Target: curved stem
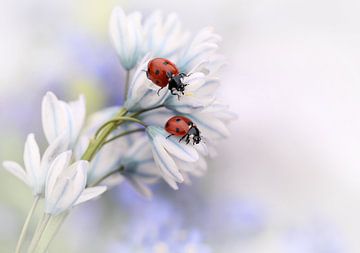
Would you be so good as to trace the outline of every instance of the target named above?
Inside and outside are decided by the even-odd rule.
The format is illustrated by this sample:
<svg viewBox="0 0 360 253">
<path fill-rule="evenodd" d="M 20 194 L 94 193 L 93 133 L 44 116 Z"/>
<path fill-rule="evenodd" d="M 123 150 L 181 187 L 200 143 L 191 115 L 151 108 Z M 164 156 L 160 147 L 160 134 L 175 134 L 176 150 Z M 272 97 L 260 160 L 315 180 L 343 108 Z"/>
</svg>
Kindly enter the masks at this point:
<svg viewBox="0 0 360 253">
<path fill-rule="evenodd" d="M 130 121 L 135 122 L 142 125 L 142 126 L 147 127 L 147 124 L 146 124 L 142 121 L 136 118 L 126 116 L 115 118 L 119 121 Z M 119 123 L 120 124 L 123 122 Z"/>
<path fill-rule="evenodd" d="M 97 137 L 105 127 L 111 124 L 115 123 L 117 126 L 121 124 L 122 122 L 120 121 L 130 121 L 135 122 L 144 126 L 145 127 L 147 127 L 147 125 L 142 121 L 136 118 L 126 116 L 122 116 L 120 117 L 116 117 L 108 121 L 99 128 L 95 134 L 95 138 L 97 138 Z"/>
<path fill-rule="evenodd" d="M 28 253 L 31 253 L 36 249 L 37 245 L 41 239 L 42 236 L 48 224 L 51 217 L 51 215 L 49 214 L 44 213 L 44 214 L 38 225 L 38 226 L 30 244 L 29 248 Z"/>
<path fill-rule="evenodd" d="M 27 216 L 21 231 L 21 233 L 18 240 L 16 248 L 15 253 L 19 253 L 21 249 L 23 242 L 29 226 L 31 220 L 36 209 L 38 203 L 40 199 L 40 196 L 38 195 L 36 196 L 35 196 L 34 200 Z"/>
<path fill-rule="evenodd" d="M 143 109 L 128 116 L 135 117 L 136 117 L 141 114 L 145 112 L 151 111 L 157 109 L 164 107 L 166 107 L 162 104 L 154 107 L 153 107 L 145 109 Z"/>
<path fill-rule="evenodd" d="M 102 146 L 103 146 L 108 143 L 112 141 L 114 141 L 114 140 L 127 135 L 138 132 L 142 132 L 146 130 L 144 128 L 140 128 L 138 129 L 137 129 L 126 131 L 109 139 L 104 142 L 103 142 Z"/>
<path fill-rule="evenodd" d="M 127 98 L 129 88 L 130 72 L 130 70 L 127 70 L 125 76 L 125 81 L 124 96 L 124 102 Z"/>
<path fill-rule="evenodd" d="M 113 122 L 110 124 L 106 125 L 96 138 L 91 140 L 86 151 L 85 152 L 82 157 L 82 161 L 83 160 L 91 161 L 95 154 L 101 146 L 102 144 L 110 133 L 117 127 L 117 122 Z M 117 115 L 116 114 L 115 118 L 123 116 L 127 113 L 127 109 L 125 108 L 121 108 Z"/>
<path fill-rule="evenodd" d="M 99 127 L 100 128 L 96 131 L 95 136 L 95 138 L 97 138 L 103 129 L 107 126 L 114 123 L 116 123 L 120 120 L 118 118 L 114 118 L 110 120 L 105 123 Z"/>
<path fill-rule="evenodd" d="M 108 172 L 108 173 L 103 176 L 99 179 L 93 183 L 89 185 L 89 187 L 93 187 L 97 185 L 106 179 L 114 174 L 119 172 L 120 173 L 124 170 L 124 166 L 122 164 L 117 170 Z"/>
</svg>

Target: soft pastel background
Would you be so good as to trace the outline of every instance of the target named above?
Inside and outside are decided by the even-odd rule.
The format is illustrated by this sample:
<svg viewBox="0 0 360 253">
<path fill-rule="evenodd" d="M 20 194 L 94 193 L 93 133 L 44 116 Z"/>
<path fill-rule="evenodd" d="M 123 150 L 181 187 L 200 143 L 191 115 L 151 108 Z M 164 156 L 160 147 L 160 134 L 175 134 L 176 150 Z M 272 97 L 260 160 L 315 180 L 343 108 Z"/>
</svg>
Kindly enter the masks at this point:
<svg viewBox="0 0 360 253">
<path fill-rule="evenodd" d="M 117 1 L 83 0 L 74 1 L 0 0 L 0 159 L 21 160 L 24 140 L 27 132 L 35 132 L 38 139 L 44 143 L 40 125 L 40 100 L 46 90 L 51 90 L 64 99 L 74 99 L 80 91 L 86 95 L 90 112 L 108 105 L 120 104 L 123 73 L 109 41 L 108 20 L 112 8 L 119 4 L 128 11 L 139 10 L 146 14 L 156 9 L 179 14 L 185 26 L 195 32 L 203 26 L 212 25 L 223 38 L 221 50 L 227 57 L 229 63 L 222 76 L 223 84 L 219 96 L 228 102 L 239 118 L 231 127 L 232 137 L 220 144 L 218 157 L 211 162 L 208 174 L 175 192 L 165 185 L 154 187 L 155 197 L 153 201 L 142 200 L 125 184 L 111 191 L 102 199 L 83 205 L 73 213 L 50 248 L 50 252 L 135 252 L 128 249 L 139 242 L 138 237 L 142 234 L 152 237 L 156 229 L 159 239 L 175 235 L 198 246 L 204 252 L 211 248 L 212 252 L 271 253 L 317 253 L 360 252 L 360 115 L 360 2 L 353 0 L 268 0 L 160 1 Z M 18 181 L 0 169 L 0 252 L 12 252 L 23 221 L 32 200 L 30 192 Z M 160 239 L 154 247 L 161 253 L 163 248 Z M 189 246 L 187 253 L 195 252 Z M 178 249 L 185 245 L 180 241 Z"/>
</svg>

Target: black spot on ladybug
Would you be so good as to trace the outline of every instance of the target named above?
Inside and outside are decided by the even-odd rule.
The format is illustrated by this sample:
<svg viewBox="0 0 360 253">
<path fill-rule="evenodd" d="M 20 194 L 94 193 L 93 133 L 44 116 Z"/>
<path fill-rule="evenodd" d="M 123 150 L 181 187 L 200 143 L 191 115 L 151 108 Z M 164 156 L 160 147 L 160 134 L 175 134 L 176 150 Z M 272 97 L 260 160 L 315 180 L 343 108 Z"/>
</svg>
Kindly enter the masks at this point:
<svg viewBox="0 0 360 253">
<path fill-rule="evenodd" d="M 155 69 L 155 74 L 158 75 L 159 75 L 160 71 L 157 69 L 156 71 Z"/>
<path fill-rule="evenodd" d="M 164 61 L 163 64 L 164 65 L 168 65 L 170 63 L 168 61 Z"/>
<path fill-rule="evenodd" d="M 179 128 L 176 128 L 176 131 L 177 133 L 181 131 L 180 130 Z"/>
<path fill-rule="evenodd" d="M 179 118 L 177 118 L 176 121 L 177 122 L 181 121 L 181 119 Z"/>
<path fill-rule="evenodd" d="M 170 126 L 169 125 L 168 121 L 165 126 L 166 127 Z"/>
</svg>

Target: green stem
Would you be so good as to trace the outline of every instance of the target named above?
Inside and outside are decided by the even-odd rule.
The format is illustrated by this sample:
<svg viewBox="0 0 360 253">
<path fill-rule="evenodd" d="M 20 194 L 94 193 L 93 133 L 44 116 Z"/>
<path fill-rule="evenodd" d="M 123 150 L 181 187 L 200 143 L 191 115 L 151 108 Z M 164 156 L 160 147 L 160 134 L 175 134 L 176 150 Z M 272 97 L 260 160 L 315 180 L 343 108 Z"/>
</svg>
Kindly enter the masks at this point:
<svg viewBox="0 0 360 253">
<path fill-rule="evenodd" d="M 144 126 L 144 127 L 148 127 L 147 126 L 145 123 L 138 119 L 132 117 L 126 116 L 122 116 L 118 117 L 115 117 L 112 119 L 108 121 L 101 126 L 100 127 L 95 134 L 95 138 L 97 138 L 103 129 L 109 125 L 115 123 L 117 126 L 121 124 L 122 122 L 120 121 L 130 121 L 135 122 Z"/>
<path fill-rule="evenodd" d="M 114 141 L 114 140 L 127 135 L 138 132 L 142 132 L 146 130 L 144 128 L 140 128 L 138 129 L 137 129 L 126 131 L 109 139 L 104 142 L 103 142 L 102 146 L 103 146 L 108 143 L 112 141 Z"/>
<path fill-rule="evenodd" d="M 117 120 L 120 121 L 130 121 L 135 122 L 144 126 L 145 127 L 147 127 L 147 125 L 142 121 L 136 118 L 131 117 L 127 116 L 122 116 L 124 117 L 118 117 Z M 118 123 L 121 124 L 121 123 L 122 122 Z"/>
<path fill-rule="evenodd" d="M 37 228 L 35 233 L 30 244 L 30 246 L 28 252 L 28 253 L 32 253 L 36 249 L 37 245 L 41 238 L 43 233 L 45 230 L 48 224 L 51 217 L 51 215 L 45 213 L 39 223 L 38 228 Z"/>
<path fill-rule="evenodd" d="M 21 249 L 23 242 L 29 226 L 31 220 L 33 216 L 39 201 L 40 197 L 38 194 L 37 196 L 35 196 L 34 200 L 27 216 L 20 235 L 19 238 L 16 248 L 15 253 L 19 253 Z"/>
<path fill-rule="evenodd" d="M 128 93 L 129 87 L 130 71 L 131 70 L 127 70 L 125 76 L 125 81 L 124 96 L 124 101 L 126 101 Z"/>
<path fill-rule="evenodd" d="M 103 181 L 104 180 L 116 173 L 118 172 L 120 173 L 124 170 L 124 166 L 122 165 L 121 164 L 120 168 L 114 171 L 111 171 L 106 174 L 96 181 L 90 185 L 89 186 L 89 187 L 93 187 L 97 185 Z"/>
<path fill-rule="evenodd" d="M 48 248 L 52 240 L 57 233 L 66 217 L 68 216 L 69 212 L 70 211 L 66 211 L 62 213 L 55 216 L 52 215 L 49 220 L 45 228 L 44 229 L 40 239 L 39 240 L 36 246 L 33 250 L 33 253 L 42 253 L 47 252 L 47 248 Z"/>
<path fill-rule="evenodd" d="M 164 105 L 163 104 L 153 107 L 145 109 L 143 109 L 128 116 L 132 117 L 136 117 L 143 113 L 157 109 L 164 107 Z"/>
<path fill-rule="evenodd" d="M 117 127 L 118 122 L 117 121 L 115 122 L 110 123 L 112 124 L 107 124 L 95 139 L 90 140 L 89 146 L 88 147 L 84 154 L 83 153 L 82 160 L 84 160 L 91 161 L 94 156 L 103 143 L 106 139 L 109 134 Z M 116 114 L 115 118 L 124 116 L 127 112 L 127 108 L 121 108 L 117 115 Z"/>
</svg>

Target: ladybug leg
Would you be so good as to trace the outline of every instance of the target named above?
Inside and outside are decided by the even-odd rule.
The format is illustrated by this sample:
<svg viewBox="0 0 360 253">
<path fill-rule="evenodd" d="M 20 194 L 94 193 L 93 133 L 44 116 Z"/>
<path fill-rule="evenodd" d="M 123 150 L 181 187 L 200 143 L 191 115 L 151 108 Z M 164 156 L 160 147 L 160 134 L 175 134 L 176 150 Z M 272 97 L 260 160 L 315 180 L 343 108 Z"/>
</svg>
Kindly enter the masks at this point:
<svg viewBox="0 0 360 253">
<path fill-rule="evenodd" d="M 176 95 L 178 94 L 174 92 L 177 90 L 173 88 L 172 90 L 171 88 L 171 93 L 172 95 Z"/>
<path fill-rule="evenodd" d="M 171 134 L 167 136 L 166 139 L 170 138 L 170 137 L 174 135 L 172 134 Z"/>
<path fill-rule="evenodd" d="M 149 80 L 149 72 L 147 70 L 143 70 L 141 71 L 146 72 L 146 75 Z"/>
<path fill-rule="evenodd" d="M 160 91 L 165 87 L 161 87 L 157 92 L 157 95 L 160 96 Z"/>
<path fill-rule="evenodd" d="M 180 142 L 185 138 L 187 137 L 187 133 L 186 135 L 182 136 L 179 141 Z"/>
<path fill-rule="evenodd" d="M 187 135 L 186 142 L 186 144 L 189 144 L 190 142 L 190 137 L 191 136 Z"/>
</svg>

